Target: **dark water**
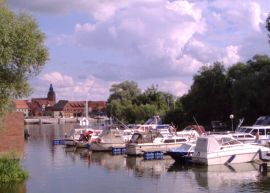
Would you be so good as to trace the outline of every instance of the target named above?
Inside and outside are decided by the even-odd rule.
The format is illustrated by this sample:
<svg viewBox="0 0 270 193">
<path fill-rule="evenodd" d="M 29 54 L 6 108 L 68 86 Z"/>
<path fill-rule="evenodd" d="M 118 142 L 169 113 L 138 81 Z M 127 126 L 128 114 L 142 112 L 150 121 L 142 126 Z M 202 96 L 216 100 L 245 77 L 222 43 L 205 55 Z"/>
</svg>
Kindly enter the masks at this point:
<svg viewBox="0 0 270 193">
<path fill-rule="evenodd" d="M 61 137 L 73 127 L 72 125 L 37 125 L 35 126 L 29 126 L 31 136 L 25 144 L 25 155 L 22 164 L 23 168 L 28 171 L 30 177 L 25 183 L 19 184 L 4 184 L 0 185 L 0 192 L 11 193 L 95 193 L 103 192 L 118 193 L 151 193 L 155 192 L 162 193 L 172 193 L 176 192 L 191 193 L 199 192 L 203 193 L 214 192 L 224 192 L 228 193 L 237 192 L 270 192 L 270 174 L 266 176 L 261 175 L 258 171 L 258 165 L 254 164 L 237 164 L 230 167 L 226 166 L 202 167 L 190 167 L 177 165 L 167 156 L 164 160 L 144 161 L 143 158 L 128 157 L 120 155 L 118 156 L 113 156 L 109 153 L 93 153 L 86 150 L 67 149 L 60 145 L 52 145 L 52 140 Z"/>
</svg>

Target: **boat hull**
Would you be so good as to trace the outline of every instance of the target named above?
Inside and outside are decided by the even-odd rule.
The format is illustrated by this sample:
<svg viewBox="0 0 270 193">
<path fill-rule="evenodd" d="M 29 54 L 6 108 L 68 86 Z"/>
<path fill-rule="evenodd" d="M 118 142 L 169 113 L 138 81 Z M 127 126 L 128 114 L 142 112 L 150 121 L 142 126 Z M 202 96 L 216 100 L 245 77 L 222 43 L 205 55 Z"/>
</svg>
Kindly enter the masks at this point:
<svg viewBox="0 0 270 193">
<path fill-rule="evenodd" d="M 165 153 L 167 153 L 168 150 L 172 148 L 176 148 L 182 145 L 181 143 L 177 143 L 159 144 L 147 143 L 143 144 L 131 143 L 126 146 L 126 152 L 128 155 L 132 155 L 134 156 L 138 155 L 142 155 L 146 152 L 152 152 L 159 151 Z"/>
<path fill-rule="evenodd" d="M 192 162 L 195 163 L 206 165 L 212 165 L 225 164 L 244 163 L 251 162 L 257 160 L 259 160 L 263 154 L 261 153 L 266 154 L 266 152 L 260 152 L 260 150 L 256 150 L 256 148 L 253 152 L 249 152 L 239 153 L 235 152 L 227 153 L 226 155 L 222 155 L 222 153 L 208 153 L 207 156 L 202 156 L 197 153 L 195 153 L 192 157 Z"/>
<path fill-rule="evenodd" d="M 118 148 L 125 148 L 125 143 L 91 143 L 91 146 L 90 147 L 92 151 L 112 151 L 112 149 L 113 147 Z"/>
</svg>

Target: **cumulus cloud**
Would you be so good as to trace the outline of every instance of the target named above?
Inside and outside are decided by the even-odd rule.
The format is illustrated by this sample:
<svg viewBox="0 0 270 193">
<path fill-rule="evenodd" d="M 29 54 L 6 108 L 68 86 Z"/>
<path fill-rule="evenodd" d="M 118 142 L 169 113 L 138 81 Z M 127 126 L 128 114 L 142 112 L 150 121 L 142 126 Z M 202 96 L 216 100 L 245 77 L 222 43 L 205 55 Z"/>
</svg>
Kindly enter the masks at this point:
<svg viewBox="0 0 270 193">
<path fill-rule="evenodd" d="M 39 75 L 34 81 L 36 86 L 34 90 L 34 97 L 39 97 L 46 96 L 47 90 L 44 88 L 49 88 L 49 84 L 53 84 L 53 86 L 57 96 L 57 100 L 64 99 L 75 100 L 88 98 L 90 100 L 107 100 L 107 96 L 109 95 L 109 84 L 92 76 L 87 77 L 84 81 L 75 81 L 73 77 L 59 72 L 52 72 Z"/>
<path fill-rule="evenodd" d="M 35 12 L 50 14 L 82 13 L 88 16 L 87 19 L 77 21 L 71 34 L 55 34 L 50 37 L 51 42 L 60 45 L 71 44 L 76 49 L 87 49 L 90 55 L 77 58 L 76 70 L 73 77 L 79 76 L 84 78 L 77 83 L 72 77 L 65 77 L 64 68 L 61 77 L 52 73 L 43 78 L 43 81 L 59 78 L 56 84 L 67 81 L 75 91 L 80 90 L 73 85 L 86 86 L 91 84 L 101 86 L 101 91 L 96 87 L 97 93 L 102 92 L 109 82 L 119 82 L 125 80 L 133 80 L 139 82 L 155 79 L 159 85 L 165 85 L 164 88 L 169 88 L 173 94 L 178 95 L 184 93 L 187 89 L 183 83 L 183 79 L 192 80 L 192 76 L 203 64 L 211 64 L 217 61 L 223 62 L 227 67 L 239 61 L 246 61 L 256 54 L 270 54 L 264 22 L 270 9 L 270 3 L 264 0 L 236 0 L 232 2 L 225 0 L 208 0 L 204 1 L 196 0 L 135 0 L 131 1 L 121 0 L 79 0 L 75 1 L 71 0 L 12 0 L 8 2 L 13 8 L 26 9 Z M 167 81 L 173 77 L 175 81 Z M 91 72 L 92 78 L 86 73 Z"/>
<path fill-rule="evenodd" d="M 187 93 L 189 88 L 189 86 L 188 85 L 183 83 L 182 81 L 176 80 L 164 80 L 160 82 L 159 87 L 160 90 L 166 92 L 170 93 L 174 93 L 175 96 L 179 97 Z"/>
</svg>

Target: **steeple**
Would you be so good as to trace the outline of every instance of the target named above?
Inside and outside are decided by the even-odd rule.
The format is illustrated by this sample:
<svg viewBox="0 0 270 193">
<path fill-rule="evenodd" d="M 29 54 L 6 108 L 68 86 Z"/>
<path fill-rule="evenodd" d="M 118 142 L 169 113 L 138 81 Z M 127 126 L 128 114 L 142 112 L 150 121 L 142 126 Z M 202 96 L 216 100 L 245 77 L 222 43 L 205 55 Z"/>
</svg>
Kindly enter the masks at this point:
<svg viewBox="0 0 270 193">
<path fill-rule="evenodd" d="M 47 97 L 49 101 L 56 101 L 56 96 L 54 91 L 53 88 L 52 84 L 50 84 L 49 93 L 48 91 Z"/>
</svg>

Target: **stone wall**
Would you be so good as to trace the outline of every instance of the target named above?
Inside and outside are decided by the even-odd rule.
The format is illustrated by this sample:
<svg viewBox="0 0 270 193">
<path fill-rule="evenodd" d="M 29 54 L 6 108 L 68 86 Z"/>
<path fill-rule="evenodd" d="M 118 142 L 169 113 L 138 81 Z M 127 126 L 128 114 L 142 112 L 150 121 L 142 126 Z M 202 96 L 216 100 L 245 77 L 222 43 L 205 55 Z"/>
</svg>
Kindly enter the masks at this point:
<svg viewBox="0 0 270 193">
<path fill-rule="evenodd" d="M 7 154 L 13 153 L 18 157 L 22 157 L 24 152 L 24 114 L 21 112 L 11 112 L 13 113 L 9 113 L 3 118 L 3 122 L 1 123 L 0 134 L 0 156 L 5 155 L 9 155 Z"/>
</svg>

